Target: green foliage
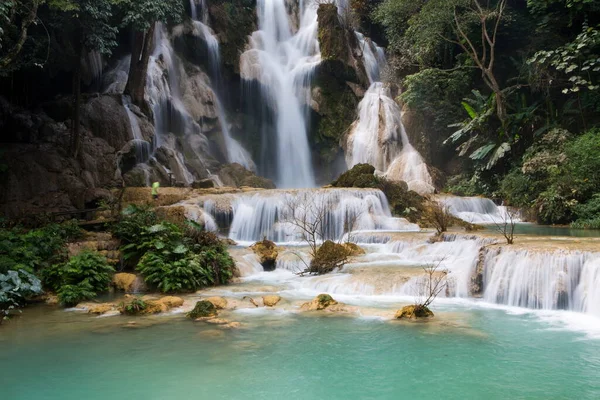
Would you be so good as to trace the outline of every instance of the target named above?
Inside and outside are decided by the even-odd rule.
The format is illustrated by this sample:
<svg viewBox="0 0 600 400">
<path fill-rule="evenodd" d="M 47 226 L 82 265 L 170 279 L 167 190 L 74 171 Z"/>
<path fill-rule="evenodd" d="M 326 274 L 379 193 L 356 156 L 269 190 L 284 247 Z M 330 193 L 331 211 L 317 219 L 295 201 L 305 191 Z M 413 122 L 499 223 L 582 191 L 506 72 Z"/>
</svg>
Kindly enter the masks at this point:
<svg viewBox="0 0 600 400">
<path fill-rule="evenodd" d="M 316 253 L 310 264 L 302 273 L 305 273 L 313 275 L 320 275 L 329 273 L 342 267 L 348 260 L 350 253 L 348 249 L 344 245 L 327 240 L 318 248 Z"/>
<path fill-rule="evenodd" d="M 566 155 L 568 160 L 567 169 L 569 176 L 569 183 L 576 192 L 577 196 L 584 199 L 590 198 L 593 194 L 600 192 L 600 128 L 596 128 L 588 131 L 571 142 L 566 149 Z"/>
<path fill-rule="evenodd" d="M 482 178 L 480 173 L 476 172 L 470 176 L 466 174 L 460 175 L 456 175 L 448 179 L 446 184 L 445 191 L 460 196 L 466 196 L 489 195 L 491 194 L 490 187 Z"/>
<path fill-rule="evenodd" d="M 75 221 L 62 224 L 51 224 L 41 228 L 27 231 L 19 228 L 14 228 L 10 229 L 4 228 L 0 229 L 0 273 L 5 273 L 9 270 L 18 270 L 23 269 L 30 272 L 37 272 L 55 263 L 63 261 L 66 257 L 65 249 L 64 248 L 66 241 L 80 236 L 81 231 Z"/>
<path fill-rule="evenodd" d="M 122 302 L 118 305 L 122 313 L 129 315 L 136 315 L 143 311 L 147 308 L 147 304 L 141 297 L 136 297 L 132 299 L 128 303 Z"/>
<path fill-rule="evenodd" d="M 42 293 L 41 283 L 39 279 L 32 274 L 22 269 L 17 271 L 11 269 L 5 273 L 0 273 L 0 325 L 3 320 L 8 318 L 11 312 L 23 306 L 31 297 Z"/>
<path fill-rule="evenodd" d="M 124 243 L 121 249 L 124 259 L 134 262 L 146 282 L 164 292 L 181 292 L 194 291 L 206 286 L 227 283 L 233 275 L 235 264 L 224 246 L 215 234 L 204 231 L 201 225 L 188 220 L 183 231 L 179 226 L 166 222 L 158 222 L 156 214 L 148 208 L 130 207 L 124 211 L 123 219 L 112 230 Z"/>
<path fill-rule="evenodd" d="M 456 98 L 461 98 L 468 93 L 471 79 L 471 74 L 465 69 L 446 71 L 434 68 L 427 68 L 417 73 L 407 76 L 404 80 L 405 89 L 400 98 L 407 106 L 424 116 L 435 130 L 444 132 L 448 126 L 456 121 L 455 117 L 462 112 L 461 105 L 456 102 Z"/>
<path fill-rule="evenodd" d="M 74 284 L 66 284 L 61 286 L 57 293 L 59 299 L 61 303 L 66 307 L 72 307 L 83 301 L 92 299 L 96 297 L 97 293 L 93 291 L 93 287 L 90 283 L 86 281 L 82 281 Z"/>
<path fill-rule="evenodd" d="M 186 314 L 188 318 L 193 319 L 201 318 L 212 317 L 217 315 L 217 310 L 215 306 L 210 302 L 206 300 L 202 300 L 197 302 L 193 310 Z"/>
<path fill-rule="evenodd" d="M 571 42 L 552 50 L 542 51 L 538 51 L 528 62 L 535 65 L 539 68 L 553 69 L 561 74 L 564 78 L 564 86 L 563 93 L 578 92 L 585 89 L 592 91 L 600 89 L 600 57 L 598 57 L 600 48 L 600 29 L 588 26 L 586 22 L 582 28 L 582 32 Z"/>
<path fill-rule="evenodd" d="M 183 16 L 184 8 L 182 0 L 113 0 L 123 14 L 123 18 L 121 22 L 121 26 L 131 26 L 134 30 L 141 31 L 147 31 L 154 22 L 175 23 L 180 22 Z"/>
<path fill-rule="evenodd" d="M 84 251 L 77 255 L 72 257 L 68 262 L 61 264 L 57 264 L 45 269 L 42 274 L 45 285 L 51 289 L 57 292 L 59 299 L 64 305 L 69 306 L 73 305 L 81 301 L 93 298 L 97 293 L 101 293 L 107 291 L 113 273 L 115 272 L 113 267 L 109 265 L 106 258 L 100 254 L 88 251 Z"/>
</svg>

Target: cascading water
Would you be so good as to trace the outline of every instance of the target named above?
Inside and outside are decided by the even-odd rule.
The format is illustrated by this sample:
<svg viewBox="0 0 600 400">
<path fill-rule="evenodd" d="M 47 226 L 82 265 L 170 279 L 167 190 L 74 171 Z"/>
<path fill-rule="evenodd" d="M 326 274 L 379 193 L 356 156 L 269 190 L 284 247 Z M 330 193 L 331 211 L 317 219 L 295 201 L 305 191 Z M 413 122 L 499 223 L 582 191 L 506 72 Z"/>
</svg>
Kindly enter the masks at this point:
<svg viewBox="0 0 600 400">
<path fill-rule="evenodd" d="M 224 144 L 228 162 L 240 164 L 249 170 L 256 171 L 256 166 L 250 155 L 237 140 L 232 137 L 226 118 L 225 109 L 222 104 L 222 77 L 220 69 L 220 55 L 219 42 L 208 25 L 208 14 L 205 1 L 201 6 L 201 20 L 198 20 L 197 9 L 194 0 L 190 0 L 191 2 L 192 18 L 195 29 L 200 37 L 204 39 L 208 49 L 209 63 L 211 71 L 212 88 L 216 96 L 215 97 L 216 102 L 215 106 L 223 137 Z"/>
<path fill-rule="evenodd" d="M 290 188 L 299 188 L 314 187 L 315 183 L 309 146 L 307 136 L 306 107 L 309 102 L 309 90 L 312 73 L 320 61 L 319 47 L 317 37 L 318 22 L 315 5 L 300 3 L 300 22 L 298 30 L 293 32 L 287 10 L 287 0 L 258 0 L 257 6 L 259 30 L 254 32 L 250 41 L 251 49 L 242 54 L 240 61 L 241 76 L 248 81 L 255 80 L 261 83 L 267 101 L 276 114 L 276 149 L 277 169 L 276 182 L 279 187 Z"/>
<path fill-rule="evenodd" d="M 318 228 L 319 240 L 331 239 L 336 240 L 341 239 L 345 233 L 350 231 L 377 230 L 411 231 L 419 230 L 418 226 L 410 223 L 402 218 L 392 218 L 386 197 L 381 191 L 372 189 L 319 189 L 315 190 L 287 191 L 274 191 L 232 197 L 229 204 L 224 206 L 226 214 L 225 218 L 215 204 L 209 201 L 204 201 L 204 210 L 213 214 L 214 219 L 219 222 L 230 218 L 229 238 L 238 241 L 257 241 L 265 238 L 278 242 L 302 242 L 302 233 L 298 228 L 298 224 L 304 223 L 309 226 L 320 219 L 324 222 Z"/>
<path fill-rule="evenodd" d="M 508 210 L 503 206 L 497 206 L 492 200 L 481 197 L 460 197 L 443 195 L 445 196 L 437 196 L 437 200 L 448 206 L 451 213 L 457 217 L 467 222 L 475 224 L 487 224 L 502 223 L 512 218 L 515 223 L 520 221 L 517 217 L 509 215 Z"/>
<path fill-rule="evenodd" d="M 349 168 L 359 163 L 368 163 L 374 166 L 378 171 L 385 171 L 385 176 L 391 180 L 401 180 L 406 182 L 410 189 L 422 194 L 433 193 L 434 189 L 431 177 L 428 171 L 427 166 L 421 156 L 410 143 L 402 122 L 402 113 L 396 102 L 392 99 L 389 89 L 380 80 L 381 71 L 385 64 L 385 56 L 382 49 L 359 33 L 355 34 L 362 50 L 365 68 L 371 85 L 365 94 L 358 107 L 358 119 L 354 123 L 347 141 L 346 161 Z"/>
</svg>

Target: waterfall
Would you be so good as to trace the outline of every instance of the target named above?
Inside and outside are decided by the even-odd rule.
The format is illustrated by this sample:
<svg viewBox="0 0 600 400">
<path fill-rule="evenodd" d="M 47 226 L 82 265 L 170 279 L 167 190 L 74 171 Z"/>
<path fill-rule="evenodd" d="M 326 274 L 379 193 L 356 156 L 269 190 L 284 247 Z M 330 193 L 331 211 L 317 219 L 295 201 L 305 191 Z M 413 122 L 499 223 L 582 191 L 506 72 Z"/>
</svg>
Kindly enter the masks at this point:
<svg viewBox="0 0 600 400">
<path fill-rule="evenodd" d="M 401 180 L 405 181 L 410 189 L 422 194 L 433 193 L 434 189 L 431 177 L 428 171 L 427 166 L 419 153 L 410 143 L 402 122 L 402 113 L 398 105 L 392 98 L 389 89 L 380 81 L 381 71 L 386 62 L 383 49 L 359 33 L 355 33 L 363 54 L 363 62 L 370 82 L 370 86 L 358 106 L 358 119 L 354 122 L 347 140 L 346 162 L 349 168 L 359 163 L 368 163 L 374 166 L 378 171 L 382 171 L 388 179 L 397 181 Z"/>
<path fill-rule="evenodd" d="M 130 123 L 130 127 L 132 132 L 132 138 L 135 149 L 136 163 L 143 163 L 147 161 L 150 157 L 150 153 L 152 145 L 147 141 L 143 137 L 137 116 L 134 113 L 131 109 L 131 99 L 127 96 L 123 96 L 122 101 Z"/>
<path fill-rule="evenodd" d="M 279 187 L 292 188 L 303 188 L 316 186 L 307 135 L 306 106 L 309 102 L 311 77 L 314 69 L 320 60 L 317 32 L 318 28 L 316 8 L 313 4 L 299 7 L 300 21 L 298 30 L 293 33 L 287 9 L 287 0 L 258 0 L 257 5 L 259 30 L 253 33 L 250 43 L 251 49 L 242 54 L 240 61 L 241 76 L 248 81 L 255 80 L 260 82 L 269 106 L 275 111 L 276 143 L 276 182 Z"/>
<path fill-rule="evenodd" d="M 485 224 L 502 223 L 510 217 L 506 208 L 502 206 L 497 206 L 492 200 L 481 197 L 461 197 L 444 195 L 436 198 L 449 207 L 449 211 L 455 216 L 467 222 L 475 224 Z M 521 220 L 513 218 L 516 222 Z"/>
<path fill-rule="evenodd" d="M 483 278 L 485 290 L 484 299 L 489 302 L 536 309 L 564 309 L 591 314 L 600 317 L 600 253 L 572 251 L 555 251 L 549 252 L 521 249 L 517 250 L 501 247 L 485 251 Z"/>
<path fill-rule="evenodd" d="M 410 231 L 418 231 L 419 227 L 401 218 L 392 218 L 386 198 L 382 191 L 371 189 L 317 189 L 315 190 L 302 190 L 272 191 L 233 196 L 228 206 L 220 205 L 221 210 L 210 200 L 204 202 L 204 211 L 212 214 L 219 226 L 230 225 L 229 238 L 238 241 L 258 241 L 265 237 L 276 242 L 302 242 L 302 232 L 298 228 L 298 223 L 314 224 L 320 218 L 323 222 L 318 229 L 319 240 L 338 240 L 350 231 L 377 230 Z"/>
<path fill-rule="evenodd" d="M 204 39 L 208 47 L 209 63 L 211 71 L 212 88 L 215 94 L 216 102 L 215 106 L 223 137 L 227 159 L 228 163 L 239 163 L 247 169 L 252 171 L 256 171 L 256 166 L 250 155 L 237 140 L 232 137 L 226 118 L 225 109 L 221 100 L 223 96 L 223 88 L 222 75 L 220 69 L 220 55 L 219 42 L 208 25 L 208 14 L 206 8 L 206 3 L 202 3 L 202 21 L 197 20 L 197 12 L 195 6 L 194 0 L 191 0 L 192 12 L 192 17 L 195 29 L 200 37 Z"/>
</svg>

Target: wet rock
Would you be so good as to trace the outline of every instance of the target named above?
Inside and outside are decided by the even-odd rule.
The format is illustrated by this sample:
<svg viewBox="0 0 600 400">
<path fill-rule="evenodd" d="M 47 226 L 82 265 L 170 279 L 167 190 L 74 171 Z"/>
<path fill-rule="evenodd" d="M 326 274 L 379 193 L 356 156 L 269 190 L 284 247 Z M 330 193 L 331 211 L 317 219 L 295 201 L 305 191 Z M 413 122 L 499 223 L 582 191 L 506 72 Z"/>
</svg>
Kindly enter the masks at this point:
<svg viewBox="0 0 600 400">
<path fill-rule="evenodd" d="M 135 283 L 137 278 L 136 274 L 126 273 L 118 273 L 113 276 L 112 285 L 118 290 L 124 291 L 130 293 L 134 292 Z"/>
<path fill-rule="evenodd" d="M 341 244 L 346 248 L 347 251 L 349 256 L 355 256 L 364 255 L 365 253 L 364 249 L 363 249 L 359 246 L 357 244 L 350 242 L 349 242 Z"/>
<path fill-rule="evenodd" d="M 229 321 L 224 319 L 218 318 L 209 318 L 204 321 L 211 324 L 224 325 L 228 324 L 231 322 Z"/>
<path fill-rule="evenodd" d="M 276 266 L 276 262 L 278 255 L 278 250 L 274 242 L 264 239 L 263 241 L 257 242 L 250 247 L 259 258 L 260 262 L 263 267 L 264 271 L 271 271 L 275 270 Z"/>
<path fill-rule="evenodd" d="M 210 297 L 204 300 L 211 302 L 216 308 L 218 310 L 227 308 L 228 303 L 226 299 L 222 297 Z"/>
<path fill-rule="evenodd" d="M 101 315 L 114 310 L 117 309 L 115 305 L 111 303 L 103 303 L 101 304 L 93 305 L 88 308 L 88 313 Z"/>
<path fill-rule="evenodd" d="M 302 304 L 301 309 L 303 311 L 311 311 L 324 310 L 330 307 L 338 304 L 338 302 L 333 299 L 329 294 L 320 294 L 311 301 L 306 303 Z"/>
<path fill-rule="evenodd" d="M 46 304 L 51 305 L 58 305 L 60 302 L 57 296 L 52 294 L 48 294 L 47 296 L 46 294 L 45 300 L 44 300 Z"/>
<path fill-rule="evenodd" d="M 262 297 L 264 306 L 270 307 L 274 307 L 276 305 L 281 301 L 281 297 L 277 295 L 268 295 Z"/>
<path fill-rule="evenodd" d="M 307 272 L 311 274 L 325 274 L 333 271 L 336 269 L 340 268 L 346 263 L 349 256 L 349 250 L 343 245 L 327 240 L 319 247 L 311 263 Z"/>
<path fill-rule="evenodd" d="M 225 186 L 236 187 L 240 187 L 244 186 L 256 188 L 273 189 L 277 186 L 272 181 L 266 178 L 260 177 L 245 168 L 241 164 L 235 163 L 230 164 L 226 164 L 219 170 L 218 175 Z"/>
<path fill-rule="evenodd" d="M 420 319 L 433 317 L 434 315 L 433 313 L 428 307 L 419 305 L 408 305 L 397 311 L 394 316 L 395 319 Z"/>
<path fill-rule="evenodd" d="M 200 180 L 193 182 L 192 187 L 201 189 L 204 188 L 213 188 L 215 187 L 215 183 L 213 180 L 209 179 L 203 179 L 201 180 Z"/>
<path fill-rule="evenodd" d="M 202 317 L 213 317 L 218 315 L 217 308 L 210 301 L 202 300 L 197 302 L 193 310 L 187 314 L 188 318 L 195 319 Z"/>
</svg>

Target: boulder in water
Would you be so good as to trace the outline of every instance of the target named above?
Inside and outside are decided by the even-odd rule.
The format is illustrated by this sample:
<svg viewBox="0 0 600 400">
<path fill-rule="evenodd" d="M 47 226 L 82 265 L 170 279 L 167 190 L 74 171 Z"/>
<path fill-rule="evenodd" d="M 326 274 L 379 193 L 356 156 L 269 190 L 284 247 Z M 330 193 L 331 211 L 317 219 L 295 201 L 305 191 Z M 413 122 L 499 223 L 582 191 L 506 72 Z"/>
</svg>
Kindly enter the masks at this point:
<svg viewBox="0 0 600 400">
<path fill-rule="evenodd" d="M 349 249 L 343 245 L 327 240 L 319 247 L 307 271 L 304 271 L 311 274 L 323 274 L 331 272 L 338 268 L 341 268 L 347 261 L 350 254 Z"/>
<path fill-rule="evenodd" d="M 250 247 L 259 258 L 260 262 L 263 267 L 264 271 L 271 271 L 275 270 L 276 266 L 276 262 L 278 255 L 278 250 L 274 242 L 264 239 L 264 240 L 257 242 Z"/>
<path fill-rule="evenodd" d="M 222 297 L 218 297 L 217 296 L 213 297 L 210 297 L 204 300 L 208 301 L 214 305 L 218 310 L 220 309 L 224 309 L 227 307 L 228 303 L 226 299 Z"/>
<path fill-rule="evenodd" d="M 339 305 L 338 302 L 333 299 L 329 294 L 321 294 L 316 297 L 310 302 L 305 303 L 301 306 L 301 310 L 306 311 L 313 311 L 324 310 L 331 306 Z"/>
<path fill-rule="evenodd" d="M 218 315 L 217 309 L 214 304 L 207 300 L 202 300 L 197 302 L 193 310 L 187 314 L 188 318 L 194 319 L 210 317 L 214 317 Z"/>
<path fill-rule="evenodd" d="M 370 180 L 376 179 L 374 175 L 375 171 L 375 167 L 369 164 L 364 163 L 362 164 L 357 164 L 347 171 L 338 177 L 338 179 L 332 182 L 332 186 L 339 187 L 356 187 L 355 182 L 360 179 L 361 180 L 369 179 Z"/>
<path fill-rule="evenodd" d="M 364 249 L 363 249 L 359 246 L 357 244 L 350 242 L 349 242 L 341 244 L 346 248 L 347 251 L 349 256 L 355 256 L 364 255 L 365 253 Z"/>
<path fill-rule="evenodd" d="M 426 306 L 418 305 L 409 305 L 404 307 L 396 312 L 394 318 L 397 319 L 416 319 L 429 318 L 434 316 L 433 312 Z"/>
<path fill-rule="evenodd" d="M 90 305 L 88 307 L 88 313 L 101 315 L 116 309 L 115 305 L 111 303 L 100 303 L 102 304 L 98 304 Z"/>
<path fill-rule="evenodd" d="M 281 297 L 277 295 L 268 295 L 262 297 L 264 306 L 270 307 L 274 307 L 275 305 L 281 301 Z"/>
</svg>

